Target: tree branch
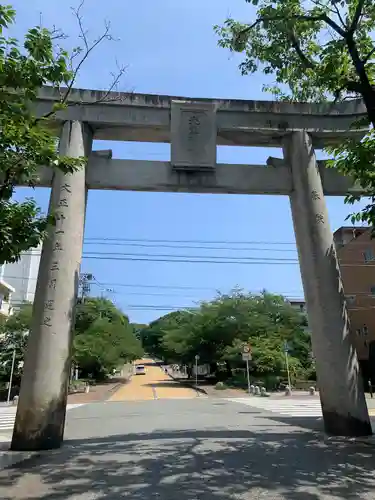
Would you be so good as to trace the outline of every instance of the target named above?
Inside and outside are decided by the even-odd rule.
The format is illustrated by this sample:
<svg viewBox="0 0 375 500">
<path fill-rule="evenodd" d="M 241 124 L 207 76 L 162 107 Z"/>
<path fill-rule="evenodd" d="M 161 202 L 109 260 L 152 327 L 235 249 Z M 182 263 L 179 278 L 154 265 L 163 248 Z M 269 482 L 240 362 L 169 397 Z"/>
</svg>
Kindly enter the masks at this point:
<svg viewBox="0 0 375 500">
<path fill-rule="evenodd" d="M 73 62 L 79 55 L 81 57 L 76 66 L 72 69 L 73 75 L 65 90 L 59 89 L 60 95 L 60 104 L 71 106 L 86 104 L 93 104 L 95 103 L 84 103 L 83 101 L 78 103 L 68 103 L 68 99 L 71 91 L 73 88 L 80 70 L 87 59 L 100 43 L 105 40 L 114 40 L 110 32 L 110 23 L 106 22 L 104 32 L 95 40 L 90 44 L 88 37 L 88 31 L 84 29 L 83 16 L 81 12 L 86 0 L 82 0 L 76 9 L 72 8 L 72 12 L 76 18 L 80 32 L 79 37 L 82 40 L 84 48 L 74 50 L 70 59 L 71 64 L 73 67 Z M 116 88 L 120 80 L 127 68 L 125 65 L 119 68 L 117 75 L 113 75 L 113 79 L 106 93 L 94 104 L 116 100 L 118 99 L 108 99 L 109 94 Z M 52 110 L 44 115 L 41 119 L 46 119 L 50 118 L 55 114 L 55 110 Z"/>
<path fill-rule="evenodd" d="M 80 37 L 83 41 L 85 47 L 85 51 L 81 59 L 78 63 L 74 71 L 73 76 L 69 84 L 66 92 L 60 104 L 65 104 L 70 92 L 73 87 L 79 72 L 82 66 L 90 55 L 93 50 L 105 39 L 109 40 L 112 39 L 110 32 L 110 23 L 106 22 L 105 27 L 104 33 L 100 36 L 90 45 L 88 41 L 87 35 L 87 31 L 84 30 L 83 23 L 83 17 L 81 14 L 81 10 L 84 4 L 84 0 L 82 0 L 77 9 L 72 9 L 77 19 L 80 32 Z"/>
<path fill-rule="evenodd" d="M 371 56 L 375 55 L 375 46 L 367 55 L 363 60 L 363 63 L 364 65 L 368 63 L 368 61 L 373 57 Z"/>
<path fill-rule="evenodd" d="M 342 25 L 346 30 L 347 28 L 347 26 L 341 15 L 341 14 L 336 2 L 332 2 L 335 10 L 335 12 L 339 19 Z"/>
<path fill-rule="evenodd" d="M 338 24 L 325 14 L 315 16 L 303 15 L 296 15 L 292 16 L 287 19 L 283 16 L 279 16 L 271 17 L 263 16 L 259 18 L 253 23 L 240 32 L 241 34 L 246 33 L 250 31 L 260 24 L 265 22 L 284 21 L 292 20 L 297 21 L 299 20 L 304 21 L 308 21 L 315 22 L 322 21 L 334 29 L 338 34 L 344 38 L 348 37 L 347 36 L 347 31 L 342 29 Z"/>
<path fill-rule="evenodd" d="M 290 32 L 290 41 L 292 46 L 295 50 L 301 61 L 304 65 L 307 68 L 312 69 L 316 67 L 316 66 L 315 62 L 310 59 L 304 54 L 296 37 L 294 32 Z"/>
<path fill-rule="evenodd" d="M 365 4 L 367 0 L 358 0 L 357 6 L 355 11 L 351 25 L 349 29 L 349 31 L 350 35 L 354 35 L 353 34 L 356 30 L 358 26 L 358 24 L 362 15 L 364 4 Z"/>
</svg>

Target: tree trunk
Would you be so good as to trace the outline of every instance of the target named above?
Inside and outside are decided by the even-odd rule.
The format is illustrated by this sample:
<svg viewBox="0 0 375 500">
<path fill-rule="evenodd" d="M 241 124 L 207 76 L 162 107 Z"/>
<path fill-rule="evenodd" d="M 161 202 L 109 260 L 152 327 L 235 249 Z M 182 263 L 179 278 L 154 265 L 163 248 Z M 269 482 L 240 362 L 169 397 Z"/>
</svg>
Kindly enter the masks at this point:
<svg viewBox="0 0 375 500">
<path fill-rule="evenodd" d="M 369 79 L 364 62 L 361 58 L 358 51 L 356 43 L 353 37 L 351 36 L 346 39 L 347 47 L 355 69 L 360 81 L 359 91 L 362 96 L 364 103 L 366 107 L 368 117 L 373 126 L 375 127 L 375 89 L 372 85 Z"/>
</svg>

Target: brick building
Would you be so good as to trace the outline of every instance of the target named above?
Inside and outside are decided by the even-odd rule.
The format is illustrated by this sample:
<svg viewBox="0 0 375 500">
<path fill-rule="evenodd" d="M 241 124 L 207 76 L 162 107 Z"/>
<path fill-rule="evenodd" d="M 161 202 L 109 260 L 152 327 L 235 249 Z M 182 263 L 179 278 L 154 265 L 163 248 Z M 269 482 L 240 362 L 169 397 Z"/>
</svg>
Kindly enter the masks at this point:
<svg viewBox="0 0 375 500">
<path fill-rule="evenodd" d="M 375 239 L 371 239 L 369 229 L 365 227 L 342 227 L 333 234 L 338 256 L 350 320 L 351 331 L 365 381 L 371 379 L 375 384 Z"/>
</svg>

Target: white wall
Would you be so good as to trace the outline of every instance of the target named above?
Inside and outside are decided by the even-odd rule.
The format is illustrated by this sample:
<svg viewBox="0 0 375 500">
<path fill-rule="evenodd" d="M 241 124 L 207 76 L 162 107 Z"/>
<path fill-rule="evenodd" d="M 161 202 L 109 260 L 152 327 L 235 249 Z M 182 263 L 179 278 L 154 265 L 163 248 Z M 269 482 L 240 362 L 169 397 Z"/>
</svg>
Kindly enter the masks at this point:
<svg viewBox="0 0 375 500">
<path fill-rule="evenodd" d="M 4 265 L 3 278 L 5 281 L 15 288 L 15 292 L 12 295 L 12 306 L 16 307 L 26 301 L 29 302 L 33 302 L 35 294 L 36 280 L 38 272 L 40 260 L 41 246 L 35 249 L 31 249 L 24 253 L 19 261 L 15 263 L 8 263 Z"/>
</svg>

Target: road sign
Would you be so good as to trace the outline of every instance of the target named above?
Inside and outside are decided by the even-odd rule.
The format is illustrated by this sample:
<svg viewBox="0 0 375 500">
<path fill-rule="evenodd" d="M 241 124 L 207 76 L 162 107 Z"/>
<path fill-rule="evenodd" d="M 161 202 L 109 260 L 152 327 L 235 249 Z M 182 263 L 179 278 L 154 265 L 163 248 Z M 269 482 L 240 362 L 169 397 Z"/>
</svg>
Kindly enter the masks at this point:
<svg viewBox="0 0 375 500">
<path fill-rule="evenodd" d="M 247 344 L 244 344 L 242 348 L 242 352 L 245 353 L 250 353 L 251 351 L 251 346 Z"/>
<path fill-rule="evenodd" d="M 248 353 L 243 352 L 242 355 L 243 362 L 244 361 L 250 361 L 252 360 L 252 356 L 251 353 L 248 352 Z"/>
<path fill-rule="evenodd" d="M 198 361 L 200 357 L 198 356 L 200 355 L 195 355 L 195 360 Z"/>
<path fill-rule="evenodd" d="M 284 352 L 287 353 L 291 350 L 290 349 L 289 346 L 287 342 L 285 342 L 284 345 Z"/>
</svg>

